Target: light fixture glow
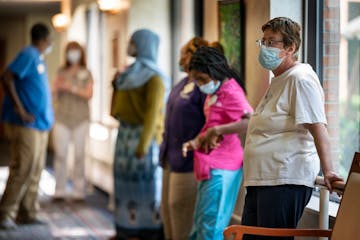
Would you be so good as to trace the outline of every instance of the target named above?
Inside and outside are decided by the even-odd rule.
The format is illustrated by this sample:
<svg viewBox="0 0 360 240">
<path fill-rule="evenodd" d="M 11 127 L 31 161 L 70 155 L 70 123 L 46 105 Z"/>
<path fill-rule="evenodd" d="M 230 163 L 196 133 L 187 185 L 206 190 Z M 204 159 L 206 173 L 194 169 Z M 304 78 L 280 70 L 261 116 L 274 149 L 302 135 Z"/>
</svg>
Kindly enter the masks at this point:
<svg viewBox="0 0 360 240">
<path fill-rule="evenodd" d="M 119 12 L 124 9 L 127 9 L 129 6 L 129 2 L 126 0 L 97 0 L 98 5 L 100 10 L 114 14 Z"/>
<path fill-rule="evenodd" d="M 66 29 L 69 23 L 69 18 L 66 14 L 62 13 L 58 13 L 52 17 L 52 23 L 55 29 L 60 32 Z"/>
</svg>

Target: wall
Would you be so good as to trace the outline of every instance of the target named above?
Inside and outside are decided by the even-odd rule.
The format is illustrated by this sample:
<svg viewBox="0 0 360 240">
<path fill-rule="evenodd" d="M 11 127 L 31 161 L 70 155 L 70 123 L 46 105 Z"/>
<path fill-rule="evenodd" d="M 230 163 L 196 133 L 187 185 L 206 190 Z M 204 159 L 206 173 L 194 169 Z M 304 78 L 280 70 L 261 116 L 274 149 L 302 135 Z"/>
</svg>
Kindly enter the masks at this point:
<svg viewBox="0 0 360 240">
<path fill-rule="evenodd" d="M 256 44 L 256 40 L 262 38 L 261 26 L 270 19 L 270 0 L 247 0 L 244 1 L 245 13 L 245 71 L 245 78 L 247 90 L 247 95 L 249 103 L 255 108 L 259 102 L 261 98 L 265 92 L 269 84 L 269 72 L 263 68 L 261 66 L 258 61 L 258 52 L 259 50 Z"/>
<path fill-rule="evenodd" d="M 217 41 L 219 37 L 218 28 L 218 21 L 217 0 L 207 0 L 205 1 L 204 2 L 204 32 L 203 36 L 206 40 L 211 41 Z"/>
<path fill-rule="evenodd" d="M 297 22 L 301 24 L 302 20 L 302 0 L 270 0 L 270 18 L 281 17 L 288 17 Z"/>
<path fill-rule="evenodd" d="M 128 38 L 136 30 L 140 28 L 147 28 L 159 34 L 160 38 L 159 58 L 158 59 L 159 66 L 169 77 L 171 68 L 170 49 L 170 10 L 169 1 L 165 0 L 154 0 L 150 1 L 136 0 L 132 0 L 128 15 Z"/>
<path fill-rule="evenodd" d="M 19 51 L 19 50 L 23 48 L 26 42 L 26 40 L 24 34 L 26 33 L 25 30 L 24 18 L 23 16 L 20 16 L 16 17 L 1 17 L 0 20 L 0 28 L 1 30 L 0 34 L 0 38 L 4 39 L 5 40 L 6 48 L 6 52 L 5 50 L 6 55 L 5 57 L 6 67 L 10 62 L 10 61 L 14 59 Z"/>
</svg>

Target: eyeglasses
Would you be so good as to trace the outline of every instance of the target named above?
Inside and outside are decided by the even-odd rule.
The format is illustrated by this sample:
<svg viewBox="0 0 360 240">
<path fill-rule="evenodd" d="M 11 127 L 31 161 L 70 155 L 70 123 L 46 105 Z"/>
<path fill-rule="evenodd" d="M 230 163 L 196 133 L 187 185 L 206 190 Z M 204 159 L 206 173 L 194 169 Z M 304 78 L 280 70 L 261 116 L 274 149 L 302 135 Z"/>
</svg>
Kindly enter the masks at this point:
<svg viewBox="0 0 360 240">
<path fill-rule="evenodd" d="M 273 47 L 277 45 L 277 43 L 284 42 L 281 40 L 262 40 L 258 39 L 260 40 L 256 40 L 256 45 L 257 43 L 258 47 L 264 46 L 269 47 Z"/>
</svg>

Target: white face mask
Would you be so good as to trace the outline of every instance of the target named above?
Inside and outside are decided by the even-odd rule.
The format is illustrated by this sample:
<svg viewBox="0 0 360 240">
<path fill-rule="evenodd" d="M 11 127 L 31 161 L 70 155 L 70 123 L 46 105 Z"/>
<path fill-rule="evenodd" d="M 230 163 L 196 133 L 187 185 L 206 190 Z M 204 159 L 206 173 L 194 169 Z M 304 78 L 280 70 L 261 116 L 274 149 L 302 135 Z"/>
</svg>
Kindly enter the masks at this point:
<svg viewBox="0 0 360 240">
<path fill-rule="evenodd" d="M 73 49 L 75 50 L 69 50 L 67 53 L 67 60 L 72 64 L 78 63 L 80 61 L 81 55 L 81 51 L 76 49 L 77 50 Z"/>
<path fill-rule="evenodd" d="M 53 48 L 53 45 L 52 44 L 48 46 L 44 51 L 44 55 L 47 55 L 51 53 Z"/>
</svg>

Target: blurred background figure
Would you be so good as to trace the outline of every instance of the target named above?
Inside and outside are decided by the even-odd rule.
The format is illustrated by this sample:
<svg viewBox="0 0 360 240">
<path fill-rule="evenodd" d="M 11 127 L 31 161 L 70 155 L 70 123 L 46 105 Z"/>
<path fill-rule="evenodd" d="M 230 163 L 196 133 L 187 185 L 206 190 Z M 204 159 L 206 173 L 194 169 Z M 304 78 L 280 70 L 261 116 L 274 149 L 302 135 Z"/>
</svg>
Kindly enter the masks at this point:
<svg viewBox="0 0 360 240">
<path fill-rule="evenodd" d="M 69 146 L 73 143 L 74 149 L 73 186 L 71 197 L 74 200 L 84 200 L 86 187 L 85 172 L 85 145 L 89 130 L 89 102 L 93 93 L 93 79 L 91 73 L 86 67 L 85 55 L 83 47 L 77 42 L 69 42 L 66 47 L 65 52 L 66 59 L 64 65 L 59 69 L 53 85 L 53 92 L 56 102 L 56 111 L 55 109 L 56 121 L 53 134 L 54 154 L 55 152 L 54 165 L 55 177 L 56 183 L 54 200 L 62 200 L 67 197 L 66 187 L 69 176 L 68 159 Z"/>
<path fill-rule="evenodd" d="M 182 143 L 192 139 L 198 134 L 205 122 L 205 117 L 203 111 L 203 107 L 206 95 L 200 92 L 199 88 L 195 84 L 193 80 L 189 75 L 189 64 L 192 56 L 196 51 L 198 47 L 207 46 L 208 42 L 199 37 L 194 37 L 184 45 L 181 49 L 179 64 L 180 69 L 188 74 L 172 89 L 167 103 L 166 114 L 164 138 L 160 150 L 160 163 L 163 168 L 163 178 L 162 199 L 161 206 L 164 228 L 165 239 L 188 239 L 193 219 L 193 215 L 196 198 L 196 188 L 197 184 L 193 175 L 193 156 L 192 152 L 185 157 L 181 155 L 182 147 Z"/>
<path fill-rule="evenodd" d="M 116 143 L 114 161 L 115 223 L 117 234 L 111 239 L 125 239 L 132 238 L 149 240 L 154 239 L 162 239 L 162 223 L 160 214 L 161 180 L 161 169 L 158 165 L 159 153 L 159 145 L 161 141 L 163 128 L 163 110 L 165 91 L 164 81 L 167 80 L 157 65 L 159 41 L 158 35 L 148 29 L 142 29 L 133 33 L 127 49 L 128 55 L 136 58 L 134 63 L 120 74 L 116 74 L 113 81 L 114 91 L 112 101 L 111 114 L 120 121 Z"/>
<path fill-rule="evenodd" d="M 46 157 L 49 131 L 53 125 L 54 117 L 50 92 L 48 81 L 47 69 L 44 59 L 44 55 L 51 52 L 52 45 L 52 41 L 48 27 L 41 23 L 36 23 L 31 29 L 31 45 L 24 48 L 20 52 L 8 67 L 4 74 L 0 78 L 6 93 L 4 100 L 1 121 L 5 123 L 5 132 L 10 141 L 11 154 L 9 174 L 5 190 L 0 203 L 0 229 L 7 229 L 16 228 L 17 226 L 14 220 L 21 224 L 43 223 L 37 216 L 38 204 L 37 200 L 39 183 Z"/>
</svg>

